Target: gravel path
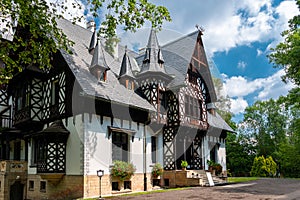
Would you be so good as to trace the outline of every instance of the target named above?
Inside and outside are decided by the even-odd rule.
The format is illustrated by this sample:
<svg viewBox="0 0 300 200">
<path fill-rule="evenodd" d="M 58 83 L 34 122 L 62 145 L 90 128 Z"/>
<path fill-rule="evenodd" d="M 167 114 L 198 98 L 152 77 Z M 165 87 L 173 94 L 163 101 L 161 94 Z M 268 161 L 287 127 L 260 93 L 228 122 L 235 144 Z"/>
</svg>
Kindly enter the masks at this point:
<svg viewBox="0 0 300 200">
<path fill-rule="evenodd" d="M 208 187 L 198 187 L 190 188 L 182 190 L 159 193 L 147 194 L 145 195 L 133 196 L 115 197 L 111 199 L 118 200 L 126 200 L 124 199 L 133 200 L 186 200 L 184 199 L 193 200 L 199 199 L 208 200 L 227 200 L 242 199 L 253 200 L 274 200 L 272 199 L 296 200 L 300 199 L 300 180 L 290 179 L 271 179 L 265 178 L 245 183 L 233 184 L 226 185 L 222 186 Z"/>
</svg>

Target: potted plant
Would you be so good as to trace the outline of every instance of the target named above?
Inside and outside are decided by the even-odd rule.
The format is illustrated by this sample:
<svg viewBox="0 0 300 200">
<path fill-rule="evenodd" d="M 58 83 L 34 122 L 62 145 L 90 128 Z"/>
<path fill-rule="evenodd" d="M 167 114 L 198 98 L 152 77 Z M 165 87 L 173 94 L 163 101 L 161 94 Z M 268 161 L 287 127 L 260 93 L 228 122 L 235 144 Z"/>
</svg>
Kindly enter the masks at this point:
<svg viewBox="0 0 300 200">
<path fill-rule="evenodd" d="M 113 165 L 110 170 L 111 175 L 118 178 L 123 181 L 127 179 L 130 179 L 132 175 L 133 175 L 136 170 L 135 166 L 131 163 L 126 162 L 122 161 L 114 161 Z"/>
<path fill-rule="evenodd" d="M 217 163 L 216 163 L 214 167 L 215 171 L 216 176 L 217 175 L 220 175 L 222 172 L 222 168 L 221 164 Z"/>
<path fill-rule="evenodd" d="M 211 173 L 213 170 L 213 168 L 215 164 L 215 162 L 211 160 L 207 160 L 208 168 Z"/>
<path fill-rule="evenodd" d="M 187 165 L 188 167 L 188 162 L 184 160 L 181 161 L 181 166 L 183 170 L 186 170 Z"/>
<path fill-rule="evenodd" d="M 158 176 L 162 175 L 163 172 L 163 168 L 160 163 L 155 163 L 157 164 L 153 165 L 152 170 L 152 174 L 153 178 L 158 178 Z"/>
</svg>

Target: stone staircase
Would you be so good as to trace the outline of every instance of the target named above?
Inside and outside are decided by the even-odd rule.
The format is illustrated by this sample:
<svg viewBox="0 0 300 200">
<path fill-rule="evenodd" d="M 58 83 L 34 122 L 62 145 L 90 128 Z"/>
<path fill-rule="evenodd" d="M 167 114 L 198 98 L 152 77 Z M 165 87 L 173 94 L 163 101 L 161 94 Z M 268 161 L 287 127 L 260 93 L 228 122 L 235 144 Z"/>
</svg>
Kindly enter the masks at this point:
<svg viewBox="0 0 300 200">
<path fill-rule="evenodd" d="M 200 186 L 205 186 L 209 187 L 210 186 L 207 175 L 205 170 L 189 170 L 187 174 L 187 178 L 197 179 L 198 178 L 202 180 L 198 182 Z M 214 185 L 219 185 L 227 183 L 227 178 L 225 177 L 220 177 L 212 174 L 212 178 L 214 183 Z"/>
</svg>

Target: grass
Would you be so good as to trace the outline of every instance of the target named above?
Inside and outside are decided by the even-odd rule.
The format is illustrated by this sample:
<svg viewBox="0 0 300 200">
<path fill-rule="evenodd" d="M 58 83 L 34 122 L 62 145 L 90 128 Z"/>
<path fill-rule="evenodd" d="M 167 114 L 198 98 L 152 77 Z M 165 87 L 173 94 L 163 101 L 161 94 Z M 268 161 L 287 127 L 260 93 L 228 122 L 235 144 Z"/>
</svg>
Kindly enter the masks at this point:
<svg viewBox="0 0 300 200">
<path fill-rule="evenodd" d="M 257 180 L 260 178 L 258 177 L 228 177 L 228 182 L 230 183 L 234 183 L 247 182 Z"/>
</svg>

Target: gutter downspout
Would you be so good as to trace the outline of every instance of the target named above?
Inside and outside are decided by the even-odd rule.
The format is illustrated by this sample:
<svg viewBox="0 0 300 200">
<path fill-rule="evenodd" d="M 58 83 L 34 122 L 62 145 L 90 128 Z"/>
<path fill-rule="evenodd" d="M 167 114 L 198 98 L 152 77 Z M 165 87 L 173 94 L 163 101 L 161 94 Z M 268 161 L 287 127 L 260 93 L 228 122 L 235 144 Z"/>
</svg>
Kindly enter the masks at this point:
<svg viewBox="0 0 300 200">
<path fill-rule="evenodd" d="M 146 126 L 144 123 L 143 138 L 143 165 L 144 181 L 144 191 L 147 191 L 147 175 L 146 160 Z"/>
</svg>

